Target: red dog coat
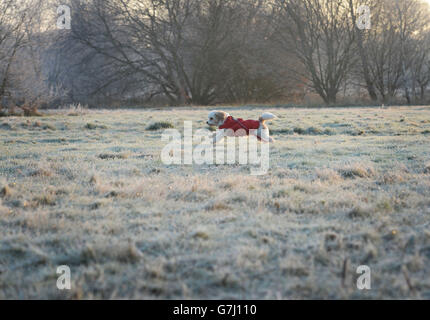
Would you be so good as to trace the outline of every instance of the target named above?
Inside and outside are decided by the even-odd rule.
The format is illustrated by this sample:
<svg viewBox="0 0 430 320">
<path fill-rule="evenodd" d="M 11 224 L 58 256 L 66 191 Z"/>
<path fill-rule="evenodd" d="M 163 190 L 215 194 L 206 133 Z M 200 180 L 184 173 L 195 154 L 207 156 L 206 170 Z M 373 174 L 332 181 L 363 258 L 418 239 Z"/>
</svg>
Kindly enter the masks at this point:
<svg viewBox="0 0 430 320">
<path fill-rule="evenodd" d="M 231 116 L 229 116 L 226 120 L 223 125 L 218 128 L 221 129 L 230 129 L 234 131 L 235 132 L 241 129 L 245 130 L 247 135 L 249 135 L 249 131 L 251 130 L 255 130 L 259 129 L 260 125 L 260 122 L 255 120 L 244 120 L 240 118 L 236 119 L 235 119 Z"/>
</svg>

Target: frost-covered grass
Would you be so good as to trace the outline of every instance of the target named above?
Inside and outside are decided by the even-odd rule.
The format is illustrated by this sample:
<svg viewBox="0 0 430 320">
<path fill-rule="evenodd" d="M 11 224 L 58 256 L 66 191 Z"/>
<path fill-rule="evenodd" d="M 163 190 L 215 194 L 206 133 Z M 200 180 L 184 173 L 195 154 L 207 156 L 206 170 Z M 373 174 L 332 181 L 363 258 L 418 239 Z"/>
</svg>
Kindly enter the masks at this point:
<svg viewBox="0 0 430 320">
<path fill-rule="evenodd" d="M 259 177 L 249 176 L 249 167 L 236 165 L 200 166 L 165 166 L 160 159 L 162 130 L 149 131 L 151 124 L 166 123 L 182 130 L 184 120 L 194 120 L 194 129 L 204 128 L 208 109 L 200 108 L 130 111 L 112 111 L 64 110 L 39 118 L 0 118 L 0 298 L 73 298 L 77 299 L 102 298 L 271 299 L 302 298 L 430 298 L 430 134 L 430 107 L 402 107 L 387 109 L 362 108 L 344 109 L 267 109 L 281 118 L 270 125 L 277 143 L 271 147 L 271 164 L 269 174 Z M 365 264 L 372 269 L 372 291 L 358 291 L 355 285 L 356 267 Z M 64 292 L 56 289 L 56 268 L 60 265 L 69 265 L 72 273 L 72 290 Z M 235 117 L 258 118 L 263 109 L 227 108 Z"/>
</svg>

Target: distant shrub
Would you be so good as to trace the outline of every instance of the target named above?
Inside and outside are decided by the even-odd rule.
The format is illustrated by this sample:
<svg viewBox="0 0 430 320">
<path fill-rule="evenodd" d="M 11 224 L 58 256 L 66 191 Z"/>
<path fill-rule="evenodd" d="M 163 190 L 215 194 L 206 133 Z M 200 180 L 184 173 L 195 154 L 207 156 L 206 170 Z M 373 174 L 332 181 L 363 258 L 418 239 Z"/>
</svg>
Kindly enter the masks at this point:
<svg viewBox="0 0 430 320">
<path fill-rule="evenodd" d="M 11 108 L 7 110 L 4 110 L 0 111 L 0 117 L 18 117 L 23 116 L 23 113 L 21 109 L 20 108 L 21 112 L 19 112 L 15 109 L 17 108 Z"/>
<path fill-rule="evenodd" d="M 24 112 L 24 116 L 27 117 L 40 117 L 44 115 L 38 111 L 36 107 L 22 107 L 22 108 Z"/>
<path fill-rule="evenodd" d="M 163 129 L 167 129 L 174 128 L 173 124 L 172 124 L 169 122 L 157 122 L 152 124 L 145 130 L 151 131 L 155 131 Z"/>
</svg>

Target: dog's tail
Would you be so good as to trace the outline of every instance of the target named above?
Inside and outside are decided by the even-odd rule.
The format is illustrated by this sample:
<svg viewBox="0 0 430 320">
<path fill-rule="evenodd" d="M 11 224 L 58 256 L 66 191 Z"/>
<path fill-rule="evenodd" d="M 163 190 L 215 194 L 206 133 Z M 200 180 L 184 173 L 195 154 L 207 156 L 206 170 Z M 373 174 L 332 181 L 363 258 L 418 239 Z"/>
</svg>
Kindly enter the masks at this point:
<svg viewBox="0 0 430 320">
<path fill-rule="evenodd" d="M 277 118 L 278 117 L 273 114 L 268 112 L 264 113 L 263 113 L 261 117 L 259 119 L 260 122 L 263 123 L 268 120 L 277 119 Z"/>
<path fill-rule="evenodd" d="M 260 124 L 260 128 L 261 130 L 260 134 L 261 136 L 260 137 L 262 141 L 272 143 L 274 142 L 274 139 L 270 137 L 269 136 L 269 130 L 265 122 L 266 121 L 274 119 L 277 119 L 278 117 L 271 113 L 265 112 L 267 113 L 263 113 L 261 117 L 259 118 Z"/>
</svg>

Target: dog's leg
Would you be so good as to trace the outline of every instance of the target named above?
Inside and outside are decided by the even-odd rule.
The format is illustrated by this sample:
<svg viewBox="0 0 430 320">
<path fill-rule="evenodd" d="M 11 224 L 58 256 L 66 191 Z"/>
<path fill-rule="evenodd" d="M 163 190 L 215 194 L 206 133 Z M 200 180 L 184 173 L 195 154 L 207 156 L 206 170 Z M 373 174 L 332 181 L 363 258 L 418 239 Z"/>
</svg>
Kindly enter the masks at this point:
<svg viewBox="0 0 430 320">
<path fill-rule="evenodd" d="M 224 130 L 219 130 L 214 136 L 213 140 L 213 144 L 215 145 L 219 142 L 222 141 L 225 135 L 225 134 Z"/>
<path fill-rule="evenodd" d="M 261 139 L 261 141 L 267 143 L 272 143 L 276 141 L 274 139 L 270 137 L 269 129 L 265 123 L 265 120 L 264 120 L 260 118 L 260 125 L 257 131 L 257 137 Z"/>
</svg>

